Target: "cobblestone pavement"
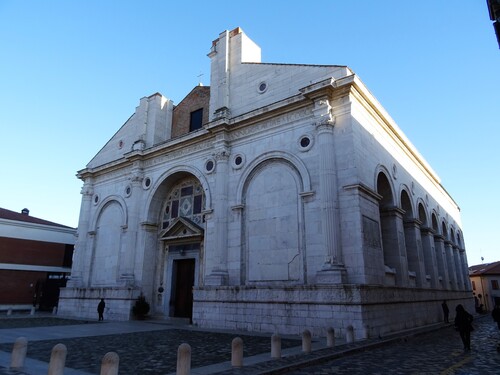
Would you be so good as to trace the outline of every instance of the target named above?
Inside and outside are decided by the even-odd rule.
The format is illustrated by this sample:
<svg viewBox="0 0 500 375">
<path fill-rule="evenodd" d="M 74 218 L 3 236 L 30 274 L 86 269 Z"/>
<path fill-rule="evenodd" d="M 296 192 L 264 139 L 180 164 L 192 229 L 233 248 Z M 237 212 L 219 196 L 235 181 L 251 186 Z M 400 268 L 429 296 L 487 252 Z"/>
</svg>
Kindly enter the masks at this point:
<svg viewBox="0 0 500 375">
<path fill-rule="evenodd" d="M 87 324 L 90 322 L 87 320 L 82 320 L 66 319 L 47 316 L 48 317 L 38 318 L 28 317 L 24 315 L 20 315 L 7 318 L 4 317 L 0 318 L 0 329 L 25 328 L 37 327 L 44 326 L 46 327 L 51 326 L 74 325 L 79 324 Z"/>
<path fill-rule="evenodd" d="M 472 349 L 469 353 L 463 351 L 459 334 L 451 326 L 435 332 L 411 338 L 365 352 L 347 356 L 318 365 L 306 367 L 300 370 L 287 371 L 288 374 L 301 375 L 346 374 L 352 375 L 361 374 L 457 374 L 463 375 L 484 374 L 500 374 L 500 354 L 497 350 L 497 346 L 500 342 L 500 331 L 488 315 L 474 322 L 475 330 L 472 334 Z"/>
<path fill-rule="evenodd" d="M 500 333 L 489 315 L 475 320 L 475 330 L 472 336 L 472 352 L 463 353 L 458 333 L 450 326 L 429 333 L 400 336 L 384 339 L 376 339 L 358 342 L 352 344 L 314 350 L 311 354 L 287 354 L 284 358 L 277 360 L 269 360 L 270 338 L 261 336 L 239 335 L 244 341 L 244 367 L 240 369 L 220 368 L 217 374 L 293 374 L 297 375 L 354 374 L 460 374 L 500 374 L 500 354 L 496 350 L 496 346 L 500 341 Z M 193 374 L 207 374 L 202 366 L 230 361 L 230 346 L 235 334 L 210 332 L 193 329 L 182 329 L 170 327 L 157 331 L 54 340 L 37 341 L 29 344 L 27 357 L 47 362 L 52 348 L 56 343 L 63 343 L 68 347 L 67 367 L 82 370 L 92 374 L 98 374 L 101 360 L 106 352 L 115 351 L 120 355 L 120 374 L 166 374 L 175 372 L 177 348 L 180 343 L 187 342 L 192 346 L 192 364 Z M 283 348 L 300 346 L 300 340 L 283 340 Z M 250 357 L 260 353 L 267 353 L 256 364 L 250 365 Z M 24 374 L 0 367 L 0 375 L 20 375 Z M 0 351 L 10 352 L 13 344 L 0 344 Z"/>
<path fill-rule="evenodd" d="M 48 362 L 50 358 L 52 348 L 59 343 L 65 344 L 67 348 L 66 367 L 84 371 L 94 374 L 99 374 L 102 357 L 108 352 L 113 351 L 119 355 L 120 362 L 119 366 L 121 374 L 166 374 L 176 371 L 177 351 L 179 345 L 185 342 L 189 343 L 192 349 L 192 368 L 225 362 L 231 360 L 231 342 L 237 336 L 229 333 L 210 332 L 198 330 L 170 328 L 156 331 L 128 333 L 113 335 L 84 337 L 37 341 L 28 343 L 27 357 L 41 361 Z M 270 336 L 238 335 L 244 342 L 244 356 L 248 357 L 263 353 L 270 352 Z M 19 326 L 35 326 L 35 322 L 27 323 L 17 319 L 12 319 L 10 323 L 0 322 L 0 327 L 15 328 Z M 283 348 L 295 347 L 301 345 L 301 340 L 286 339 L 282 341 Z M 13 343 L 0 344 L 0 351 L 11 352 Z M 0 374 L 21 374 L 5 369 L 0 369 Z M 44 318 L 38 321 L 43 326 Z"/>
</svg>

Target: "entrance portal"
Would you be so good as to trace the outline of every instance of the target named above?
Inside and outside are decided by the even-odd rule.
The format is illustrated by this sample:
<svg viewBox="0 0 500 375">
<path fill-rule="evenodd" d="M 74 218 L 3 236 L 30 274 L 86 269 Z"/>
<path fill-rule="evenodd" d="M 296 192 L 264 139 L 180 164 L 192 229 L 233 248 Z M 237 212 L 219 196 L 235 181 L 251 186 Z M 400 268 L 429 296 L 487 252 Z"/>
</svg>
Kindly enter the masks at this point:
<svg viewBox="0 0 500 375">
<path fill-rule="evenodd" d="M 173 308 L 173 316 L 175 317 L 192 318 L 193 301 L 193 291 L 195 272 L 195 259 L 177 259 L 173 261 L 172 284 L 172 288 L 170 304 Z"/>
</svg>

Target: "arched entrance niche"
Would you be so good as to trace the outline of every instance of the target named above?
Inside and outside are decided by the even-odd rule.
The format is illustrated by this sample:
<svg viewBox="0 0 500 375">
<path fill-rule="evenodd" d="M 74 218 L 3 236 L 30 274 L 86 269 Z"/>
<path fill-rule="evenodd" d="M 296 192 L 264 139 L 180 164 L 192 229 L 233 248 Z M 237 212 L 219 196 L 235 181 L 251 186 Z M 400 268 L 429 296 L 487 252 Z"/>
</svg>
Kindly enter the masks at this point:
<svg viewBox="0 0 500 375">
<path fill-rule="evenodd" d="M 393 191 L 389 180 L 384 172 L 379 172 L 377 176 L 376 187 L 377 185 L 377 193 L 382 197 L 379 203 L 379 208 L 381 232 L 386 278 L 386 284 L 406 286 L 408 283 L 408 272 L 404 240 L 403 211 L 395 207 Z"/>
<path fill-rule="evenodd" d="M 305 267 L 303 243 L 303 209 L 300 195 L 303 187 L 303 181 L 300 173 L 294 164 L 284 158 L 272 157 L 261 161 L 252 168 L 243 183 L 241 198 L 244 207 L 242 225 L 242 230 L 244 242 L 241 270 L 243 283 L 250 284 L 291 283 L 303 283 L 305 279 Z"/>
<path fill-rule="evenodd" d="M 186 171 L 176 171 L 161 181 L 155 192 L 150 204 L 149 217 L 155 215 L 155 226 L 148 231 L 150 237 L 157 244 L 156 254 L 152 257 L 156 260 L 154 285 L 155 303 L 155 312 L 170 317 L 192 319 L 193 295 L 192 296 L 193 286 L 200 285 L 202 277 L 203 263 L 205 223 L 205 215 L 207 203 L 207 186 L 203 186 L 202 181 L 192 174 Z"/>
<path fill-rule="evenodd" d="M 95 220 L 91 225 L 92 230 L 90 232 L 91 236 L 94 236 L 93 247 L 93 254 L 91 260 L 88 285 L 93 287 L 116 286 L 120 273 L 124 268 L 128 260 L 122 256 L 123 236 L 123 230 L 126 226 L 127 221 L 126 206 L 122 198 L 111 196 L 102 201 L 97 209 L 97 214 Z"/>
<path fill-rule="evenodd" d="M 402 189 L 400 197 L 401 207 L 404 212 L 403 214 L 406 251 L 408 259 L 408 272 L 410 283 L 410 285 L 421 287 L 425 285 L 426 281 L 425 276 L 425 271 L 422 250 L 422 243 L 420 233 L 420 226 L 414 215 L 412 203 L 409 195 L 406 189 Z"/>
</svg>

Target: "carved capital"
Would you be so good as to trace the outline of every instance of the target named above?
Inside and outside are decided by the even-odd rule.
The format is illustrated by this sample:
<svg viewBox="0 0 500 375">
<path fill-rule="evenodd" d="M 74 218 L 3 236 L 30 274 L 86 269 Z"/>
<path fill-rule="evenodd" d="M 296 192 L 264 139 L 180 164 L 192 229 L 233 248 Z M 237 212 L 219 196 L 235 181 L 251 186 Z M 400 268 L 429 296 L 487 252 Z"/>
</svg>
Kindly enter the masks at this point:
<svg viewBox="0 0 500 375">
<path fill-rule="evenodd" d="M 84 183 L 81 190 L 81 194 L 87 197 L 91 197 L 94 193 L 94 186 L 92 178 L 88 177 L 89 178 L 85 178 Z"/>
<path fill-rule="evenodd" d="M 214 112 L 214 119 L 222 119 L 229 118 L 230 116 L 230 112 L 229 108 L 225 107 L 221 107 Z"/>
<path fill-rule="evenodd" d="M 329 126 L 333 126 L 335 123 L 335 118 L 332 113 L 332 108 L 329 101 L 326 97 L 318 99 L 314 101 L 314 105 L 313 112 L 315 119 L 315 123 L 317 127 Z"/>
<path fill-rule="evenodd" d="M 94 190 L 92 185 L 84 184 L 82 187 L 81 191 L 80 193 L 84 196 L 88 198 L 91 198 L 94 193 Z"/>
<path fill-rule="evenodd" d="M 222 148 L 215 151 L 212 155 L 214 159 L 218 162 L 227 162 L 229 159 L 230 153 L 230 149 L 228 148 Z"/>
</svg>

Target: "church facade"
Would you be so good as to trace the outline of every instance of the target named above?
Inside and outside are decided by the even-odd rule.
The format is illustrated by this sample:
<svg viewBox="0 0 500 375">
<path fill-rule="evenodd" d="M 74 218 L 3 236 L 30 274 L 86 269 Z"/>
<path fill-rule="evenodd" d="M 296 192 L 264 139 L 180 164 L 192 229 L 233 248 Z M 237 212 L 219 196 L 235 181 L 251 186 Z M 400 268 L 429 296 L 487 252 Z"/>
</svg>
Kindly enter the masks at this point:
<svg viewBox="0 0 500 375">
<path fill-rule="evenodd" d="M 221 33 L 210 48 L 211 70 L 210 87 L 197 86 L 177 105 L 159 93 L 144 98 L 128 120 L 78 175 L 83 181 L 81 209 L 71 279 L 60 295 L 59 314 L 94 318 L 100 297 L 105 299 L 108 319 L 130 320 L 132 305 L 141 292 L 150 303 L 155 318 L 185 318 L 202 327 L 296 334 L 307 328 L 317 335 L 324 335 L 329 326 L 341 337 L 351 325 L 357 338 L 369 337 L 441 321 L 441 302 L 446 299 L 452 310 L 458 302 L 471 307 L 472 297 L 459 208 L 443 187 L 436 174 L 360 80 L 347 66 L 261 63 L 259 47 L 239 28 Z"/>
</svg>

